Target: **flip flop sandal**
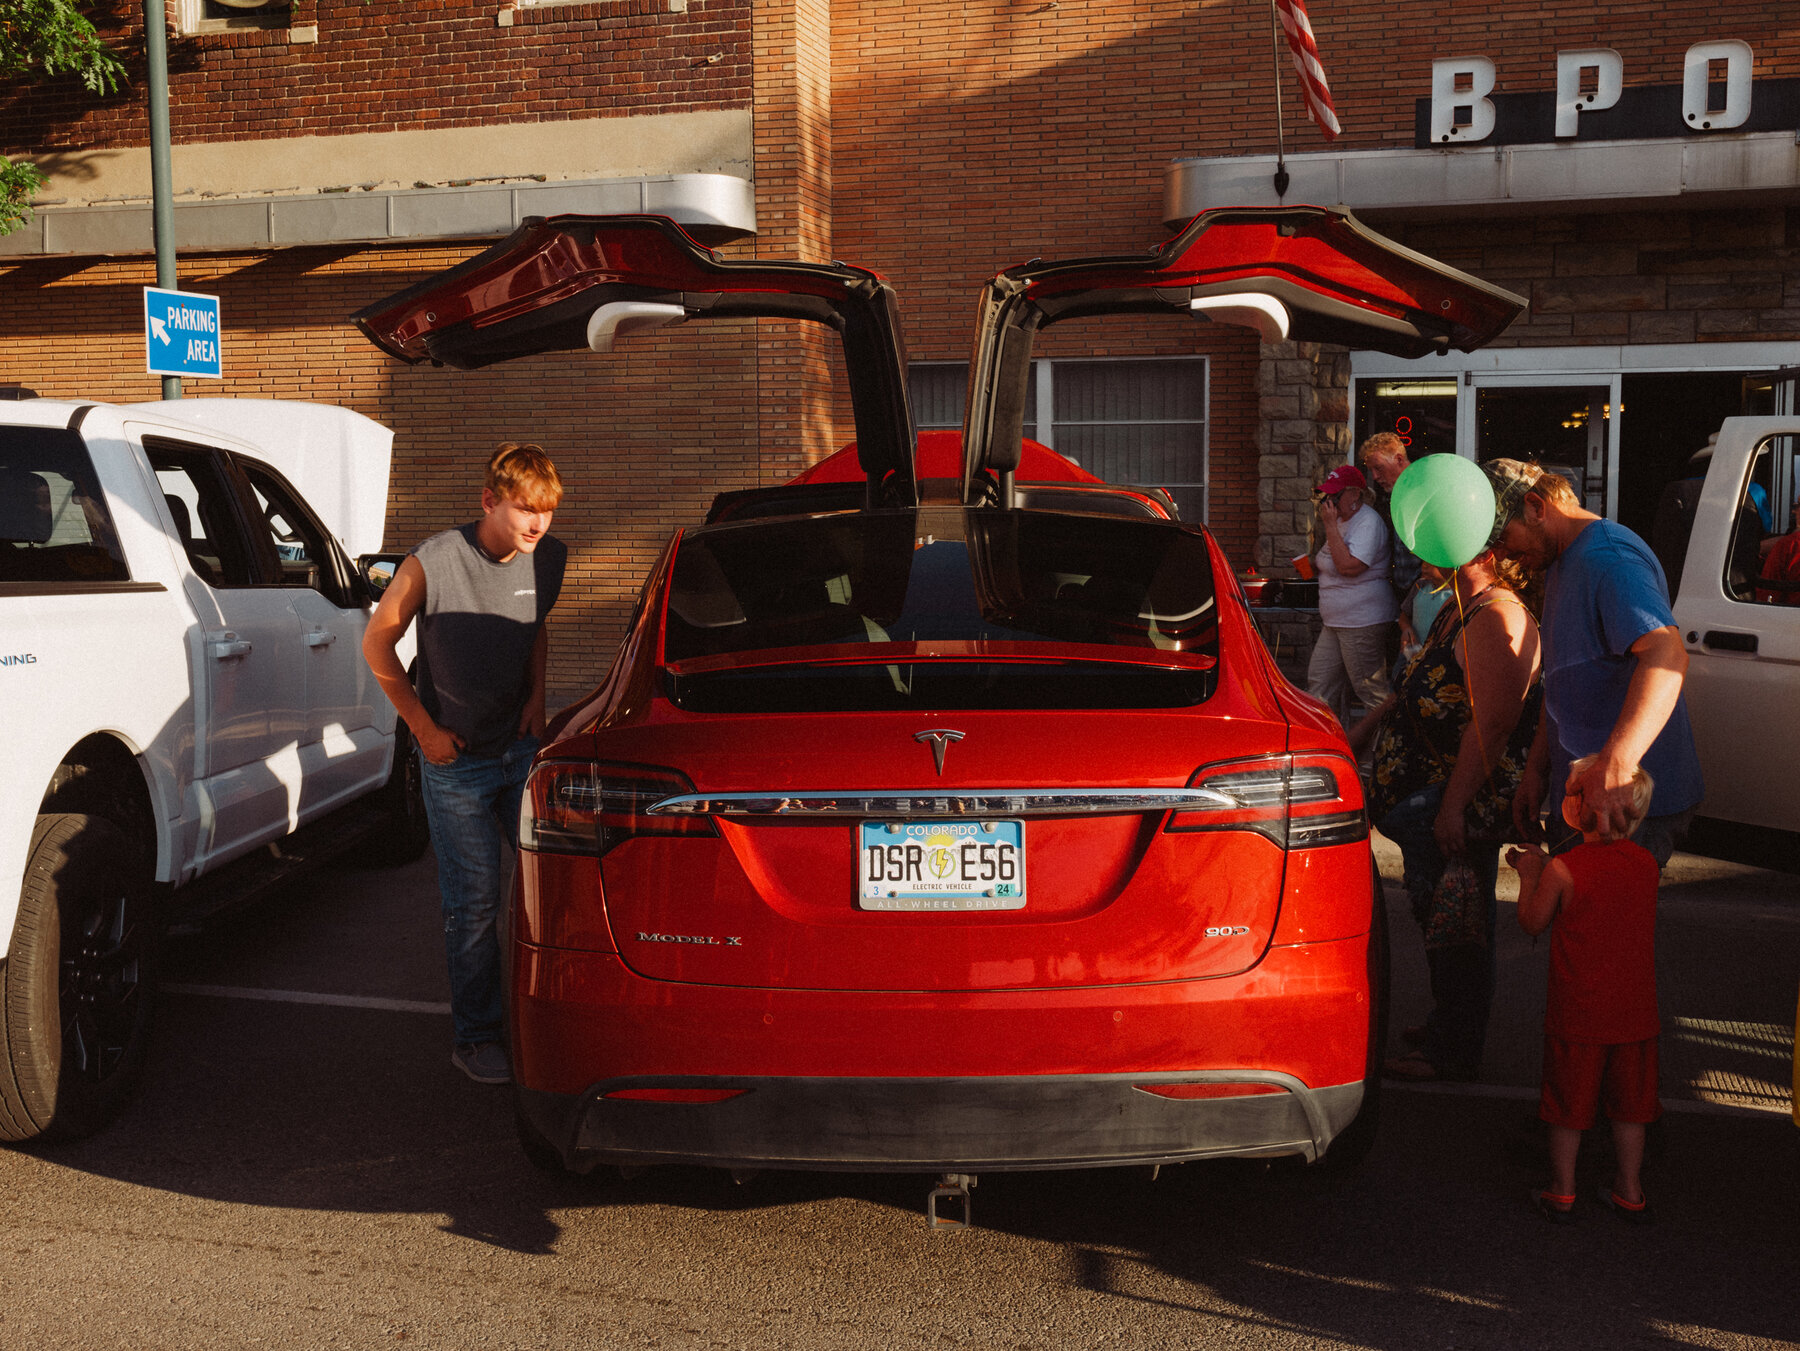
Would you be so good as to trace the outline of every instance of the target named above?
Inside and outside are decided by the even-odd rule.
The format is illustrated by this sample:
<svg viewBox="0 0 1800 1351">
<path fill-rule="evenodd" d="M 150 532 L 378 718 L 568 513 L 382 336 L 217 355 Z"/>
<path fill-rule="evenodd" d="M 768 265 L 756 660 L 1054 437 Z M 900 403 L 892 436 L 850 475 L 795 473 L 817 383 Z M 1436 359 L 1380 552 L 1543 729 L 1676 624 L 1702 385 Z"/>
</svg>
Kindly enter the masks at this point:
<svg viewBox="0 0 1800 1351">
<path fill-rule="evenodd" d="M 1623 1199 L 1605 1182 L 1598 1185 L 1597 1198 L 1601 1204 L 1627 1223 L 1640 1226 L 1654 1223 L 1654 1213 L 1646 1197 L 1635 1205 Z"/>
<path fill-rule="evenodd" d="M 1574 1209 L 1575 1195 L 1557 1195 L 1544 1190 L 1535 1190 L 1532 1195 L 1532 1205 L 1546 1221 L 1558 1225 L 1572 1225 L 1575 1221 Z"/>
</svg>

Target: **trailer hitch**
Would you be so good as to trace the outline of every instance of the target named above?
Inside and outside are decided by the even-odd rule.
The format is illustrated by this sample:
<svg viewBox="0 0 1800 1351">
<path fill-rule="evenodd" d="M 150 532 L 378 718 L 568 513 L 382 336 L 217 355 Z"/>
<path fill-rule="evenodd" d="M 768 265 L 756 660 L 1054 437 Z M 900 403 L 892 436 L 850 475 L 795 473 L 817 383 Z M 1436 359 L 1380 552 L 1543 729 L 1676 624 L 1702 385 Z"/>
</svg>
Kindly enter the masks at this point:
<svg viewBox="0 0 1800 1351">
<path fill-rule="evenodd" d="M 937 1186 L 929 1193 L 927 1210 L 928 1224 L 932 1232 L 968 1229 L 972 1225 L 971 1190 L 976 1186 L 978 1179 L 974 1174 L 946 1173 L 941 1176 Z M 960 1208 L 960 1215 L 939 1214 L 940 1199 L 956 1203 Z"/>
</svg>

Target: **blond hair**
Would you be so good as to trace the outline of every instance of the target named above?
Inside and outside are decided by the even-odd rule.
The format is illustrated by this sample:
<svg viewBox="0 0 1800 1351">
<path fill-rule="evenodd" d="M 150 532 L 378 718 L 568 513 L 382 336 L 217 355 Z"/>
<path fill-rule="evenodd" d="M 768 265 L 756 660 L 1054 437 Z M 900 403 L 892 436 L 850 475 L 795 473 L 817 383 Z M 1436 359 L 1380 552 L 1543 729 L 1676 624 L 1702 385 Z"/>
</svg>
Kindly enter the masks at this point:
<svg viewBox="0 0 1800 1351">
<path fill-rule="evenodd" d="M 1408 457 L 1406 443 L 1394 432 L 1379 432 L 1368 437 L 1360 446 L 1357 455 L 1358 462 L 1366 467 L 1371 461 Z"/>
<path fill-rule="evenodd" d="M 1602 837 L 1610 842 L 1628 838 L 1648 814 L 1654 787 L 1652 776 L 1640 766 L 1634 772 L 1631 784 L 1632 795 L 1628 817 L 1623 823 L 1615 823 L 1615 829 Z M 1596 833 L 1597 815 L 1584 801 L 1579 818 L 1580 829 L 1585 833 Z M 1583 773 L 1597 761 L 1597 754 L 1579 757 L 1571 766 L 1571 776 Z"/>
<path fill-rule="evenodd" d="M 500 445 L 488 462 L 484 486 L 499 499 L 517 501 L 534 512 L 552 512 L 559 504 L 564 490 L 558 471 L 542 447 L 534 443 L 505 442 Z"/>
</svg>

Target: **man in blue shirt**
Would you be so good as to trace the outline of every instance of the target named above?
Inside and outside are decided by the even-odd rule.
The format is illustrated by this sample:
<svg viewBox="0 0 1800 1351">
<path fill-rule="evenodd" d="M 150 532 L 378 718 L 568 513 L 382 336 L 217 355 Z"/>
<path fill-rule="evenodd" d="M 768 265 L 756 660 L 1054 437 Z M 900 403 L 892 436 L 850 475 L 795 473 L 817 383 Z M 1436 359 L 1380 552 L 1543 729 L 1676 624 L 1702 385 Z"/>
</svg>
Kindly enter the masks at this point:
<svg viewBox="0 0 1800 1351">
<path fill-rule="evenodd" d="M 1640 764 L 1656 783 L 1649 814 L 1632 837 L 1665 864 L 1702 799 L 1702 780 L 1682 691 L 1688 657 L 1674 622 L 1663 571 L 1645 542 L 1632 532 L 1585 509 L 1566 480 L 1533 464 L 1498 458 L 1483 464 L 1497 495 L 1498 553 L 1531 570 L 1548 569 L 1541 627 L 1544 652 L 1544 714 L 1514 806 L 1515 824 L 1527 839 L 1538 837 L 1538 814 L 1549 791 L 1552 822 L 1560 828 L 1562 796 L 1578 790 L 1605 833 L 1630 812 L 1633 777 Z M 1571 772 L 1573 762 L 1591 754 L 1597 758 L 1579 773 Z"/>
</svg>

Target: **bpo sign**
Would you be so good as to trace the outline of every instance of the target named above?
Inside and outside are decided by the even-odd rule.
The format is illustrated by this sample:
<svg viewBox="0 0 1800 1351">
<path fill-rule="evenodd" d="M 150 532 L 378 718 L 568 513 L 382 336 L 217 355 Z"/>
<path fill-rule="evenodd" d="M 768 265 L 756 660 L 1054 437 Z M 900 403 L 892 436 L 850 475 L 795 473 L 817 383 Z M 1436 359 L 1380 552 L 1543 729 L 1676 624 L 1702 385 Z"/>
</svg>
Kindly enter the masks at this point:
<svg viewBox="0 0 1800 1351">
<path fill-rule="evenodd" d="M 1735 39 L 1698 43 L 1687 49 L 1683 61 L 1679 124 L 1639 130 L 1638 135 L 1719 131 L 1743 127 L 1751 118 L 1753 54 L 1749 44 Z M 1429 108 L 1429 145 L 1480 143 L 1494 135 L 1497 119 L 1496 102 L 1488 97 L 1497 83 L 1494 61 L 1483 56 L 1434 60 Z M 1615 108 L 1624 92 L 1624 62 L 1619 52 L 1610 48 L 1589 48 L 1557 52 L 1553 127 L 1543 127 L 1535 136 L 1503 135 L 1503 140 L 1542 139 L 1542 131 L 1552 131 L 1556 139 L 1580 136 L 1582 117 Z M 1723 69 L 1724 106 L 1714 106 L 1715 66 Z M 1529 95 L 1501 95 L 1500 100 L 1534 98 Z"/>
</svg>

